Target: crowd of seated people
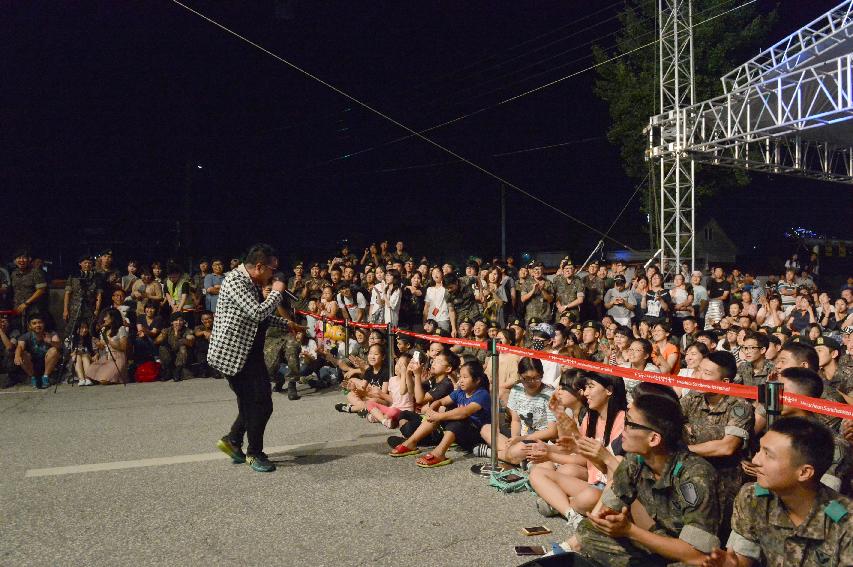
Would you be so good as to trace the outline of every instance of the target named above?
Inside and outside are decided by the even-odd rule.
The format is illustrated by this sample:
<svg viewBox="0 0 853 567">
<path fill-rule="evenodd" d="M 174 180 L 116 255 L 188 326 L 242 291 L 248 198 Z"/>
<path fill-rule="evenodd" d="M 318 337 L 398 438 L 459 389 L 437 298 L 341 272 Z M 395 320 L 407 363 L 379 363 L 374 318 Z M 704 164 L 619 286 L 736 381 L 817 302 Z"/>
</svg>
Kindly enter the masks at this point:
<svg viewBox="0 0 853 567">
<path fill-rule="evenodd" d="M 269 330 L 263 350 L 273 388 L 296 401 L 300 381 L 315 389 L 341 386 L 346 397 L 334 409 L 394 431 L 388 439 L 391 457 L 412 457 L 417 466 L 428 469 L 450 465 L 458 452 L 496 458 L 502 468 L 522 471 L 536 496 L 531 502 L 542 514 L 567 519 L 566 540 L 555 551 L 575 551 L 604 566 L 639 562 L 719 565 L 780 564 L 780 549 L 797 549 L 807 564 L 853 564 L 853 505 L 850 501 L 853 421 L 787 406 L 773 422 L 758 402 L 687 388 L 672 388 L 580 370 L 535 356 L 537 351 L 600 362 L 627 369 L 756 386 L 777 380 L 789 392 L 842 404 L 853 403 L 853 282 L 837 290 L 820 286 L 810 269 L 791 264 L 759 285 L 754 274 L 715 266 L 708 274 L 594 261 L 582 267 L 565 258 L 551 277 L 538 261 L 517 267 L 513 259 L 472 260 L 461 266 L 412 258 L 403 243 L 369 245 L 360 259 L 345 246 L 327 262 L 294 262 L 291 273 L 277 273 L 294 298 L 280 305 L 280 313 L 300 323 L 291 333 Z M 14 257 L 15 268 L 0 288 L 6 312 L 0 319 L 3 387 L 27 380 L 35 388 L 45 388 L 60 365 L 81 385 L 119 383 L 134 379 L 131 368 L 157 361 L 161 381 L 218 374 L 205 363 L 225 263 L 202 260 L 192 275 L 174 264 L 128 262 L 127 275 L 113 268 L 111 253 L 80 257 L 80 270 L 67 278 L 63 305 L 64 337 L 56 332 L 45 297 L 45 280 L 24 250 Z M 498 342 L 528 349 L 529 356 L 506 352 L 492 357 L 482 349 L 427 340 L 422 335 Z M 393 341 L 381 330 L 349 326 L 346 332 L 329 319 L 400 327 Z M 820 530 L 826 545 L 793 538 L 799 530 Z M 491 390 L 498 398 L 498 413 L 492 414 Z M 499 433 L 492 447 L 493 420 Z"/>
</svg>

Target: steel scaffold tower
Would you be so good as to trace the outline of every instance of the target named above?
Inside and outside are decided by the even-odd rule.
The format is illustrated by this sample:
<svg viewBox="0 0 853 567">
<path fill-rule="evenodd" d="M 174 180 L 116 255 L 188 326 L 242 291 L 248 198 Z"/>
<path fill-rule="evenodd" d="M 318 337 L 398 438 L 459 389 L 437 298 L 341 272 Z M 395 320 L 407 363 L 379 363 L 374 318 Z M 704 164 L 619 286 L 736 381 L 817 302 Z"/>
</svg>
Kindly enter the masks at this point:
<svg viewBox="0 0 853 567">
<path fill-rule="evenodd" d="M 677 262 L 686 262 L 694 268 L 694 163 L 698 162 L 753 171 L 790 175 L 853 185 L 853 0 L 846 0 L 722 77 L 723 95 L 697 103 L 693 99 L 693 65 L 691 22 L 691 2 L 687 0 L 659 0 L 660 89 L 661 113 L 650 118 L 648 156 L 660 163 L 659 246 L 662 250 L 662 263 L 671 275 Z"/>
<path fill-rule="evenodd" d="M 661 265 L 668 274 L 677 272 L 682 262 L 687 262 L 690 269 L 694 269 L 694 183 L 695 171 L 694 162 L 684 150 L 685 116 L 683 108 L 694 105 L 694 81 L 692 15 L 692 0 L 659 0 L 659 106 L 661 114 L 672 119 L 663 127 L 657 128 L 653 120 L 651 133 L 653 146 L 657 137 L 660 144 L 668 147 L 669 151 L 659 159 L 659 196 L 657 204 L 658 238 Z"/>
</svg>

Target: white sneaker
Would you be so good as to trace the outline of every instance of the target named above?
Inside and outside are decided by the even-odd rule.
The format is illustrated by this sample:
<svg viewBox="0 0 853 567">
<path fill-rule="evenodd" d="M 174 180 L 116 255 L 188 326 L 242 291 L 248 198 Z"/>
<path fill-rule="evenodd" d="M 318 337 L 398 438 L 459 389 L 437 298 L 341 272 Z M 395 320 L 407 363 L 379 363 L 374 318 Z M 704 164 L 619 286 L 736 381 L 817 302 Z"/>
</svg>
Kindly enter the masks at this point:
<svg viewBox="0 0 853 567">
<path fill-rule="evenodd" d="M 573 509 L 569 509 L 566 516 L 569 536 L 574 535 L 579 525 L 585 516 L 579 513 Z"/>
<path fill-rule="evenodd" d="M 93 382 L 89 379 L 84 379 L 78 384 L 81 386 L 92 386 L 93 384 Z"/>
</svg>

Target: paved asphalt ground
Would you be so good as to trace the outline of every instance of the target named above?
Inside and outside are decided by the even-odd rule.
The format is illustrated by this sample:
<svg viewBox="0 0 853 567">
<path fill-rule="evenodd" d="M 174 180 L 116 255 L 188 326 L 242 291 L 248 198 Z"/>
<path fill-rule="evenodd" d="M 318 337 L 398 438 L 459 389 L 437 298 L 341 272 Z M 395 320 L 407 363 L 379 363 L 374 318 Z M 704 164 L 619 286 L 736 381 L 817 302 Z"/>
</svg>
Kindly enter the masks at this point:
<svg viewBox="0 0 853 567">
<path fill-rule="evenodd" d="M 292 402 L 274 393 L 275 410 L 266 434 L 267 451 L 279 468 L 272 474 L 255 473 L 247 465 L 234 465 L 214 447 L 235 415 L 236 401 L 225 380 L 198 379 L 181 382 L 81 388 L 61 385 L 57 393 L 18 387 L 0 393 L 0 565 L 94 566 L 99 565 L 397 565 L 416 566 L 478 565 L 511 566 L 522 562 L 513 552 L 513 545 L 545 544 L 562 538 L 563 522 L 538 516 L 531 493 L 503 495 L 469 472 L 469 467 L 481 460 L 452 451 L 453 465 L 430 470 L 415 466 L 413 457 L 388 458 L 385 428 L 333 410 L 334 403 L 343 400 L 340 392 L 303 390 L 303 399 Z M 518 532 L 524 526 L 544 525 L 555 531 L 551 536 L 525 537 Z"/>
</svg>

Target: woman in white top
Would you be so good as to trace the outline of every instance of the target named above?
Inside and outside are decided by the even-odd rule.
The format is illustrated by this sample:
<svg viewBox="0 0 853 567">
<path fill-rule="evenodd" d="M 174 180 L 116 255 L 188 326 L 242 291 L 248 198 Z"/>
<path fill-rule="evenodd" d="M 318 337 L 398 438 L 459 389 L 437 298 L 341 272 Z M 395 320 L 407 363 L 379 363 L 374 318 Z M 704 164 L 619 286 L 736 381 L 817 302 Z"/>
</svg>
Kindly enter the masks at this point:
<svg viewBox="0 0 853 567">
<path fill-rule="evenodd" d="M 440 268 L 434 267 L 431 272 L 433 284 L 426 290 L 423 317 L 423 324 L 429 319 L 435 320 L 440 328 L 446 331 L 451 331 L 451 322 L 450 315 L 453 310 L 452 306 L 448 300 L 448 293 L 443 284 L 444 278 L 444 274 Z"/>
<path fill-rule="evenodd" d="M 686 350 L 684 356 L 685 367 L 679 370 L 677 376 L 688 377 L 693 377 L 695 374 L 701 361 L 707 356 L 710 351 L 704 343 L 698 342 L 694 342 Z M 690 392 L 691 389 L 675 387 L 674 389 L 680 397 Z"/>
<path fill-rule="evenodd" d="M 368 322 L 373 323 L 384 323 L 384 312 L 381 300 L 385 293 L 386 286 L 385 277 L 385 270 L 379 265 L 375 270 L 375 274 L 376 282 L 371 291 L 371 297 L 368 315 Z"/>
<path fill-rule="evenodd" d="M 649 340 L 641 338 L 633 339 L 631 344 L 626 351 L 628 362 L 621 365 L 623 367 L 650 372 L 660 373 L 660 369 L 651 362 L 653 346 Z M 640 382 L 639 380 L 623 378 L 627 397 L 629 404 L 633 399 L 633 390 Z"/>
<path fill-rule="evenodd" d="M 400 274 L 398 270 L 392 269 L 385 274 L 385 279 L 381 294 L 377 299 L 378 305 L 383 309 L 384 323 L 390 323 L 394 326 L 398 325 L 402 293 L 402 289 L 400 285 Z"/>
<path fill-rule="evenodd" d="M 693 304 L 693 295 L 692 290 L 688 290 L 686 285 L 684 276 L 681 274 L 676 274 L 673 279 L 674 286 L 670 291 L 670 296 L 674 305 L 674 311 L 676 319 L 682 319 L 688 316 L 694 315 Z"/>
<path fill-rule="evenodd" d="M 761 326 L 773 328 L 783 325 L 786 318 L 781 306 L 781 299 L 779 295 L 773 294 L 769 298 L 765 295 L 761 299 L 762 306 L 758 310 L 756 317 L 756 322 Z"/>
</svg>

